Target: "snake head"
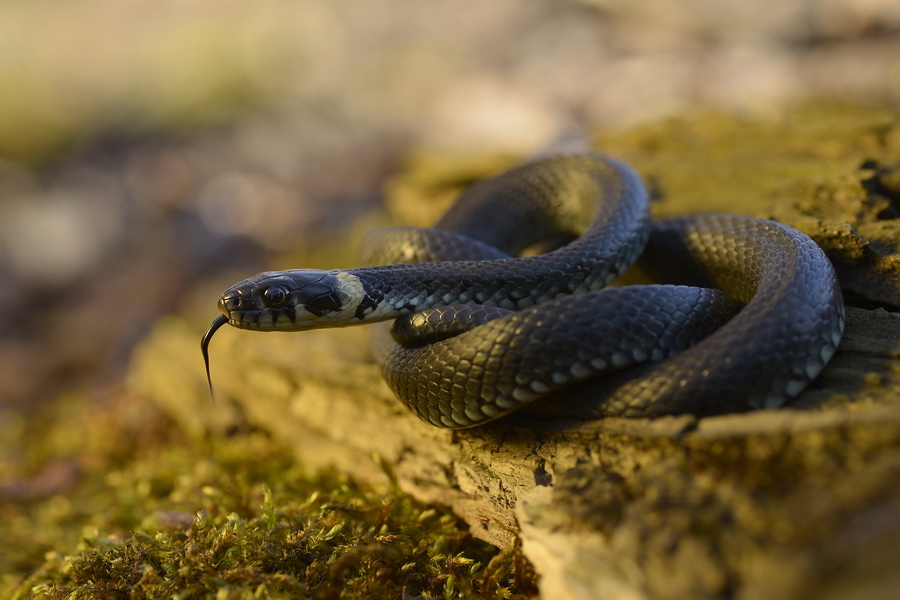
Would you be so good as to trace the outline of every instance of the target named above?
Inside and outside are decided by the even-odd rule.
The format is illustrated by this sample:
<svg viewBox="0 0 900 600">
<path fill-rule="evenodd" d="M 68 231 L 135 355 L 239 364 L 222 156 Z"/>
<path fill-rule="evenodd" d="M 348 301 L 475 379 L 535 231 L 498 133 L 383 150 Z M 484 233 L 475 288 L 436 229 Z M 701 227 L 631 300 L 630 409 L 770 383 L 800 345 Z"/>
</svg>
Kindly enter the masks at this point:
<svg viewBox="0 0 900 600">
<path fill-rule="evenodd" d="M 290 270 L 292 271 L 265 272 L 240 282 L 226 290 L 218 301 L 218 307 L 231 325 L 239 328 L 270 331 L 294 331 L 345 324 L 355 305 L 352 301 L 356 295 L 356 282 L 349 280 L 340 272 L 309 270 Z"/>
<path fill-rule="evenodd" d="M 356 277 L 345 272 L 332 272 L 313 270 L 295 270 L 278 272 L 265 272 L 237 283 L 224 292 L 217 303 L 222 315 L 215 319 L 201 340 L 201 348 L 209 384 L 210 393 L 214 396 L 208 352 L 210 342 L 216 331 L 226 324 L 239 328 L 267 331 L 293 331 L 346 324 L 355 313 L 363 286 Z"/>
</svg>

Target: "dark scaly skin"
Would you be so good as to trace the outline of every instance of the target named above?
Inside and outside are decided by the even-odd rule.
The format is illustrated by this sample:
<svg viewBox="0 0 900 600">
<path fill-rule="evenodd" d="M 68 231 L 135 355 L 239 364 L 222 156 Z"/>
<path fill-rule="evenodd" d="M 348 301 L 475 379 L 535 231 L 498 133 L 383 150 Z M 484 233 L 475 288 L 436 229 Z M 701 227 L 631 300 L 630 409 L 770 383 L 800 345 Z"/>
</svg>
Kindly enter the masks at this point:
<svg viewBox="0 0 900 600">
<path fill-rule="evenodd" d="M 517 410 L 540 398 L 559 392 L 562 402 L 567 387 L 594 377 L 625 370 L 650 360 L 662 360 L 701 341 L 738 311 L 741 306 L 716 290 L 679 286 L 631 286 L 568 296 L 504 316 L 449 339 L 420 346 L 415 338 L 409 341 L 412 346 L 383 342 L 378 352 L 388 384 L 409 409 L 424 420 L 443 427 L 466 427 L 479 424 Z M 446 309 L 434 309 L 425 314 L 444 313 Z M 400 319 L 395 329 L 410 319 Z"/>
<path fill-rule="evenodd" d="M 338 303 L 324 298 L 323 285 L 335 286 L 337 275 L 347 275 L 363 283 L 366 296 L 350 316 L 316 320 L 315 327 L 340 326 L 395 318 L 425 309 L 455 303 L 474 303 L 519 310 L 559 296 L 602 288 L 618 277 L 640 255 L 649 235 L 649 206 L 646 192 L 637 174 L 623 163 L 593 155 L 577 155 L 545 159 L 475 184 L 459 200 L 457 205 L 442 222 L 451 221 L 461 226 L 491 222 L 478 233 L 493 238 L 481 241 L 496 244 L 499 234 L 508 240 L 503 252 L 513 255 L 536 239 L 562 228 L 581 227 L 568 233 L 582 234 L 563 248 L 538 256 L 489 260 L 455 260 L 437 265 L 429 263 L 400 264 L 325 272 L 300 270 L 259 274 L 229 288 L 220 299 L 219 307 L 232 326 L 251 329 L 303 330 L 311 327 L 283 312 L 310 302 L 305 288 L 317 289 L 313 311 L 338 314 Z M 276 285 L 288 292 L 289 302 L 274 307 L 264 294 Z"/>
<path fill-rule="evenodd" d="M 505 414 L 541 397 L 541 414 L 585 418 L 612 416 L 642 417 L 681 413 L 708 415 L 780 406 L 803 390 L 827 363 L 839 343 L 844 322 L 841 295 L 830 264 L 812 240 L 789 227 L 765 220 L 731 216 L 703 216 L 659 222 L 639 266 L 658 280 L 719 288 L 744 307 L 734 316 L 737 307 L 720 296 L 697 295 L 712 292 L 704 287 L 630 286 L 566 297 L 504 318 L 451 339 L 419 348 L 385 344 L 382 350 L 385 376 L 392 388 L 418 416 L 433 423 L 477 424 L 488 417 L 480 412 Z M 653 363 L 586 390 L 580 387 L 576 410 L 570 404 L 568 386 L 646 363 Z M 447 377 L 449 365 L 464 365 L 470 389 L 459 388 L 457 370 Z M 479 353 L 494 357 L 490 376 L 481 372 L 488 360 L 472 360 Z M 590 357 L 607 357 L 602 369 L 591 365 Z M 528 395 L 528 387 L 536 382 L 544 393 Z M 560 385 L 553 384 L 553 373 L 568 375 Z M 622 347 L 618 366 L 608 358 Z M 633 359 L 635 348 L 649 360 Z M 572 365 L 578 365 L 578 374 L 571 374 Z"/>
<path fill-rule="evenodd" d="M 687 412 L 713 414 L 780 405 L 797 394 L 818 374 L 835 350 L 843 328 L 843 305 L 831 264 L 807 236 L 774 222 L 738 217 L 700 217 L 664 222 L 655 227 L 643 265 L 659 264 L 667 280 L 721 288 L 725 293 L 686 287 L 641 286 L 596 292 L 632 264 L 649 236 L 647 195 L 638 177 L 623 163 L 594 155 L 576 155 L 541 160 L 472 186 L 437 225 L 446 232 L 429 248 L 429 230 L 403 231 L 376 239 L 383 259 L 395 252 L 395 261 L 451 258 L 451 262 L 404 264 L 327 272 L 293 271 L 260 274 L 225 291 L 219 307 L 235 327 L 265 330 L 296 330 L 393 319 L 426 310 L 421 334 L 412 320 L 402 325 L 404 345 L 381 344 L 384 375 L 399 397 L 422 419 L 441 427 L 471 427 L 536 402 L 545 409 L 565 399 L 567 387 L 612 372 L 614 378 L 578 406 L 589 416 L 649 416 Z M 523 247 L 560 231 L 581 236 L 557 251 L 529 258 L 473 260 L 518 253 Z M 443 329 L 470 329 L 453 304 L 498 306 L 515 312 L 508 315 L 490 308 L 486 324 L 442 342 Z M 633 380 L 620 373 L 635 366 L 642 376 Z M 484 253 L 484 243 L 497 248 Z M 728 322 L 741 304 L 747 305 Z"/>
<path fill-rule="evenodd" d="M 648 371 L 606 396 L 602 413 L 626 416 L 654 416 L 676 412 L 716 414 L 738 410 L 778 407 L 799 394 L 817 376 L 835 352 L 844 328 L 844 306 L 837 278 L 824 252 L 807 236 L 785 225 L 765 220 L 731 216 L 702 216 L 658 222 L 640 266 L 656 274 L 655 279 L 713 286 L 746 304 L 739 314 L 708 339 Z"/>
</svg>

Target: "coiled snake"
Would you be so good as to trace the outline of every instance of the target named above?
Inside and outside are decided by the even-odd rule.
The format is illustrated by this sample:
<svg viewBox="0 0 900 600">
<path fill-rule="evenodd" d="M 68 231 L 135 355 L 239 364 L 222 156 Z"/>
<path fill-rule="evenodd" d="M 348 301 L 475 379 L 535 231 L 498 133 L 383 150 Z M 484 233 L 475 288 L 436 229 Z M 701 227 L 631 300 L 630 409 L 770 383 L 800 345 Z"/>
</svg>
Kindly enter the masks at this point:
<svg viewBox="0 0 900 600">
<path fill-rule="evenodd" d="M 638 175 L 626 163 L 591 153 L 544 158 L 471 186 L 433 229 L 400 228 L 375 233 L 365 241 L 375 259 L 396 264 L 335 271 L 295 270 L 262 273 L 228 288 L 217 303 L 221 312 L 201 341 L 208 374 L 208 344 L 215 331 L 226 323 L 239 328 L 266 331 L 293 331 L 396 319 L 389 339 L 383 336 L 377 352 L 388 385 L 416 415 L 435 426 L 457 428 L 479 425 L 526 406 L 537 414 L 601 416 L 654 416 L 678 413 L 706 415 L 780 406 L 804 390 L 834 354 L 844 329 L 843 301 L 833 268 L 820 248 L 807 235 L 772 221 L 736 216 L 698 216 L 650 223 L 647 193 Z M 638 270 L 668 284 L 607 287 L 637 260 Z M 578 237 L 553 251 L 525 257 L 517 256 L 525 247 L 560 233 Z"/>
</svg>

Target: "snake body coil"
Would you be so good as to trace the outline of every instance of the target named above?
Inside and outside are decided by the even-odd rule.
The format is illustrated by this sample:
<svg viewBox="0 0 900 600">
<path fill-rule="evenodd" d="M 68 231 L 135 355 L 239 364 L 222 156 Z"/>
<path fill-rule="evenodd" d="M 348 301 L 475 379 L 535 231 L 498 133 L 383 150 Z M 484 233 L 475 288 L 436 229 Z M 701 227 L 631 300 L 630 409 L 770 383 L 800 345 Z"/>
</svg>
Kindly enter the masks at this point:
<svg viewBox="0 0 900 600">
<path fill-rule="evenodd" d="M 703 216 L 650 223 L 647 195 L 639 177 L 625 164 L 610 158 L 587 154 L 543 159 L 473 185 L 432 230 L 403 228 L 371 235 L 366 243 L 375 259 L 397 264 L 336 271 L 299 270 L 261 273 L 228 289 L 218 302 L 222 314 L 203 339 L 204 355 L 213 332 L 225 322 L 240 328 L 289 331 L 396 319 L 391 338 L 382 337 L 378 352 L 386 380 L 404 403 L 421 418 L 442 428 L 479 425 L 527 405 L 536 412 L 588 416 L 653 416 L 676 413 L 714 414 L 781 405 L 808 386 L 833 355 L 843 331 L 843 305 L 835 274 L 825 255 L 811 239 L 792 228 L 766 220 L 728 216 Z M 663 282 L 689 285 L 647 285 L 603 289 L 639 258 L 640 270 Z M 560 234 L 578 237 L 557 249 L 537 256 L 517 257 L 526 246 Z"/>
</svg>

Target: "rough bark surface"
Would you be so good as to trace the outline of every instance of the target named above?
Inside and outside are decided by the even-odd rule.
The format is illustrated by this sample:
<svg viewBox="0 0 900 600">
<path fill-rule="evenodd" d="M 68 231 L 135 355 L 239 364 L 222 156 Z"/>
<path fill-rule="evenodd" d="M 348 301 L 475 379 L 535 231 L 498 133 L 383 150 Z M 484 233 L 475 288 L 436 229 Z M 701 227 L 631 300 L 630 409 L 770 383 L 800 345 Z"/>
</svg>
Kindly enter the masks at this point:
<svg viewBox="0 0 900 600">
<path fill-rule="evenodd" d="M 518 536 L 540 575 L 545 598 L 881 598 L 900 587 L 900 395 L 900 276 L 897 244 L 900 239 L 900 132 L 889 114 L 816 109 L 773 122 L 751 123 L 718 119 L 669 123 L 626 135 L 602 137 L 597 147 L 633 162 L 659 196 L 656 215 L 727 212 L 775 217 L 810 233 L 835 261 L 849 305 L 846 335 L 831 364 L 791 408 L 702 419 L 686 416 L 647 420 L 607 420 L 592 422 L 507 422 L 459 432 L 435 429 L 406 412 L 386 387 L 368 351 L 365 328 L 264 335 L 227 329 L 218 334 L 212 348 L 217 403 L 211 406 L 197 346 L 201 329 L 174 318 L 161 323 L 136 356 L 131 385 L 154 399 L 197 435 L 249 422 L 293 443 L 301 460 L 313 465 L 333 465 L 361 479 L 391 479 L 422 500 L 448 505 L 469 524 L 475 535 L 501 547 Z M 403 199 L 469 182 L 479 169 L 427 169 L 415 164 L 388 189 L 403 213 Z"/>
</svg>

